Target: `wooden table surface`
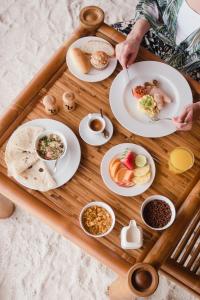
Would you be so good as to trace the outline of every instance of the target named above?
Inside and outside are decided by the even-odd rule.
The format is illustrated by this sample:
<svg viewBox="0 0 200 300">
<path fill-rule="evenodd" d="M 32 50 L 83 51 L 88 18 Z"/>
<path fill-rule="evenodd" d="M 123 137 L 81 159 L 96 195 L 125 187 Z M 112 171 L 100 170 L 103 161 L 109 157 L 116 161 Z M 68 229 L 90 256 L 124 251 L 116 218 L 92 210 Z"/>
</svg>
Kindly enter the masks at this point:
<svg viewBox="0 0 200 300">
<path fill-rule="evenodd" d="M 133 264 L 144 260 L 161 237 L 163 233 L 154 231 L 146 227 L 143 223 L 140 216 L 140 207 L 146 197 L 156 194 L 161 194 L 172 200 L 178 210 L 197 183 L 200 173 L 200 161 L 199 140 L 200 124 L 196 123 L 190 132 L 177 132 L 166 137 L 153 139 L 141 137 L 131 133 L 120 125 L 113 115 L 109 103 L 109 90 L 113 80 L 121 69 L 119 65 L 113 74 L 104 81 L 96 83 L 89 83 L 81 81 L 73 76 L 67 68 L 65 61 L 66 52 L 71 43 L 80 37 L 91 33 L 80 27 L 61 47 L 18 97 L 12 106 L 2 117 L 0 121 L 0 192 L 11 200 L 40 218 L 56 230 L 82 247 L 87 251 L 105 263 L 120 274 L 124 274 Z M 70 181 L 60 188 L 44 193 L 24 188 L 7 176 L 7 171 L 4 159 L 5 147 L 11 133 L 22 123 L 39 118 L 48 118 L 40 101 L 47 94 L 55 96 L 60 106 L 59 114 L 51 118 L 62 122 L 73 130 L 80 142 L 82 155 L 79 169 Z M 141 195 L 134 197 L 123 197 L 113 193 L 104 185 L 100 173 L 100 164 L 105 153 L 113 146 L 125 142 L 130 142 L 138 144 L 144 147 L 151 153 L 157 156 L 160 163 L 156 163 L 156 177 L 151 187 Z M 81 231 L 78 218 L 80 211 L 84 205 L 93 200 L 103 201 L 112 206 L 116 215 L 116 224 L 112 233 L 102 239 L 94 239 L 87 236 Z M 98 112 L 101 107 L 105 114 L 110 118 L 114 126 L 114 134 L 111 140 L 105 145 L 98 147 L 89 146 L 81 140 L 78 131 L 80 120 L 89 113 Z M 192 169 L 181 175 L 170 174 L 167 163 L 170 151 L 178 146 L 185 146 L 190 148 L 195 156 L 195 163 Z M 144 246 L 138 250 L 123 250 L 120 246 L 120 233 L 122 226 L 126 226 L 132 218 L 143 228 L 144 236 Z M 77 104 L 76 110 L 70 114 L 63 111 L 61 98 L 67 87 L 74 92 Z M 123 36 L 104 23 L 95 34 L 105 38 L 114 44 L 123 40 Z M 137 60 L 160 60 L 145 50 L 141 50 Z M 196 82 L 190 80 L 191 85 L 198 94 L 200 87 Z M 188 213 L 192 215 L 198 203 L 190 203 L 192 208 Z M 187 225 L 185 221 L 182 226 Z"/>
</svg>

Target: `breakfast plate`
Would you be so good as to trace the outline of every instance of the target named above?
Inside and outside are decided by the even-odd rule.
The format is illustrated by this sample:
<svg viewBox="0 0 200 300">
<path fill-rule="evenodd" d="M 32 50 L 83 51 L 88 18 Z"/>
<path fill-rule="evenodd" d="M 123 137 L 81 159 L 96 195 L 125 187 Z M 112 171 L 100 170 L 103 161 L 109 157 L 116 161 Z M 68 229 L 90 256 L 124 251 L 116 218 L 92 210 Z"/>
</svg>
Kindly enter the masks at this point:
<svg viewBox="0 0 200 300">
<path fill-rule="evenodd" d="M 128 69 L 128 76 L 127 74 L 127 70 L 122 70 L 116 77 L 112 83 L 109 98 L 110 104 L 112 111 L 119 123 L 132 133 L 142 136 L 155 138 L 169 135 L 176 131 L 176 128 L 172 121 L 163 118 L 171 118 L 180 114 L 184 107 L 192 103 L 192 92 L 186 80 L 177 70 L 166 64 L 153 61 L 144 61 L 142 62 L 138 62 L 132 65 Z M 153 80 L 159 82 L 162 89 L 171 98 L 171 103 L 169 103 L 159 112 L 158 117 L 165 120 L 153 121 L 146 115 L 138 109 L 138 100 L 133 95 L 132 91 L 134 87 Z"/>
<path fill-rule="evenodd" d="M 101 175 L 104 182 L 107 187 L 113 192 L 120 195 L 129 197 L 134 196 L 141 194 L 149 188 L 153 182 L 156 173 L 155 164 L 153 159 L 151 155 L 146 149 L 141 146 L 135 144 L 129 143 L 124 143 L 115 146 L 108 150 L 104 156 L 101 163 Z M 115 182 L 111 176 L 110 164 L 112 163 L 113 159 L 120 157 L 126 148 L 129 151 L 133 152 L 134 154 L 138 156 L 139 155 L 146 158 L 146 166 L 150 170 L 149 177 L 144 183 L 140 184 L 136 184 L 132 186 L 127 187 L 123 186 L 121 186 Z M 132 171 L 134 171 L 137 169 L 137 173 L 139 168 L 134 167 L 136 168 Z M 144 170 L 144 168 L 140 169 Z M 127 171 L 130 172 L 130 170 Z"/>
<path fill-rule="evenodd" d="M 82 48 L 84 44 L 85 44 L 90 41 L 99 41 L 109 43 L 103 39 L 98 37 L 91 36 L 89 37 L 84 37 L 77 40 L 69 47 L 66 57 L 66 60 L 69 70 L 73 75 L 81 80 L 89 82 L 96 82 L 101 81 L 105 79 L 111 75 L 114 71 L 117 65 L 117 59 L 114 57 L 109 57 L 109 62 L 108 66 L 101 70 L 98 70 L 93 67 L 91 69 L 88 74 L 84 74 L 79 71 L 71 59 L 69 54 L 71 49 L 74 48 Z"/>
<path fill-rule="evenodd" d="M 106 129 L 109 134 L 109 135 L 106 139 L 102 133 L 100 134 L 95 135 L 88 130 L 88 115 L 81 120 L 79 127 L 79 133 L 82 139 L 88 144 L 94 146 L 98 146 L 103 145 L 108 142 L 111 138 L 113 134 L 113 127 L 112 123 L 108 117 L 104 116 L 105 121 L 106 125 Z M 93 117 L 101 115 L 97 113 L 96 113 L 92 115 L 95 116 Z"/>
<path fill-rule="evenodd" d="M 53 188 L 57 188 L 61 186 L 70 180 L 77 170 L 79 165 L 81 156 L 81 152 L 79 142 L 76 136 L 70 128 L 64 124 L 58 121 L 49 119 L 36 119 L 23 124 L 11 135 L 6 148 L 10 149 L 16 136 L 16 132 L 18 132 L 23 128 L 41 128 L 46 131 L 53 132 L 57 132 L 61 134 L 67 141 L 67 145 L 66 154 L 57 161 L 56 172 L 54 169 L 55 165 L 55 161 L 44 161 L 48 171 L 53 178 L 55 185 Z M 14 179 L 24 186 L 30 189 L 37 189 L 34 183 L 27 182 L 27 180 L 18 174 L 15 173 L 13 177 L 16 178 Z M 39 158 L 39 162 L 43 162 Z"/>
</svg>

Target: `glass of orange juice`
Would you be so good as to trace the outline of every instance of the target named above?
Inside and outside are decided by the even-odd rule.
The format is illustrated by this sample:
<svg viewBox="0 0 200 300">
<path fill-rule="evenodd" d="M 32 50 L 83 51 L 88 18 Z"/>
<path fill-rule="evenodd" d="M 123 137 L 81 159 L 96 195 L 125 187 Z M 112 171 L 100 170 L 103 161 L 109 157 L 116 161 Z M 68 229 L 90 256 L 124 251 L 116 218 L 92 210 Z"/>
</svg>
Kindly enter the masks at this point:
<svg viewBox="0 0 200 300">
<path fill-rule="evenodd" d="M 169 170 L 176 174 L 180 174 L 188 170 L 193 167 L 194 161 L 194 155 L 191 150 L 185 147 L 178 147 L 176 148 L 170 152 L 168 164 L 169 164 Z"/>
</svg>

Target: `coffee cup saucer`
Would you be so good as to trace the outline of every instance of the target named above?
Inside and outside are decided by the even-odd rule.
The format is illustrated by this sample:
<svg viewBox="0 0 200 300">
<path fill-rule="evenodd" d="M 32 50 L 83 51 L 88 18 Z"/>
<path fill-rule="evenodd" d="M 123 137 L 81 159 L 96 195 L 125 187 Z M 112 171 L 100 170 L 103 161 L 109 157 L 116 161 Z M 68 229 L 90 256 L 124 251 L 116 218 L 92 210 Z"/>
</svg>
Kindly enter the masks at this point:
<svg viewBox="0 0 200 300">
<path fill-rule="evenodd" d="M 113 134 L 113 127 L 112 123 L 108 117 L 104 116 L 104 117 L 106 124 L 106 130 L 107 130 L 109 134 L 108 138 L 105 138 L 103 134 L 104 133 L 94 134 L 89 130 L 88 125 L 89 116 L 87 114 L 81 121 L 79 125 L 79 133 L 82 139 L 88 144 L 94 146 L 99 146 L 104 144 L 108 142 L 111 138 Z M 95 113 L 91 115 L 95 117 L 99 117 L 100 115 L 101 114 Z"/>
</svg>

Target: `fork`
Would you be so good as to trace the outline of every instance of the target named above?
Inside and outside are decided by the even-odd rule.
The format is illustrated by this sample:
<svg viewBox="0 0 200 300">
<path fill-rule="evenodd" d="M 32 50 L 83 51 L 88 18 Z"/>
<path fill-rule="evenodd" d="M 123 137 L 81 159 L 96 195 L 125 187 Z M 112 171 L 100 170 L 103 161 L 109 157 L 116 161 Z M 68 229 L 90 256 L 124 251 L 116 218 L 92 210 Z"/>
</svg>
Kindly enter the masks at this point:
<svg viewBox="0 0 200 300">
<path fill-rule="evenodd" d="M 154 122 L 164 120 L 172 120 L 172 118 L 168 117 L 164 118 L 152 117 L 151 116 L 151 121 Z"/>
<path fill-rule="evenodd" d="M 59 159 L 58 158 L 55 162 L 53 170 L 54 174 L 57 170 L 57 164 Z"/>
<path fill-rule="evenodd" d="M 168 117 L 163 118 L 153 117 L 152 117 L 150 122 L 155 122 L 164 120 L 168 120 L 172 121 L 172 118 Z M 183 122 L 182 124 L 187 125 L 187 122 Z"/>
<path fill-rule="evenodd" d="M 128 78 L 128 82 L 130 82 L 130 77 L 129 72 L 127 67 L 126 69 L 127 76 Z"/>
<path fill-rule="evenodd" d="M 155 122 L 165 120 L 172 121 L 172 118 L 167 117 L 169 118 L 164 118 L 152 117 L 150 122 L 153 123 L 151 122 Z M 188 123 L 187 122 L 183 122 L 182 124 L 187 125 Z"/>
</svg>

